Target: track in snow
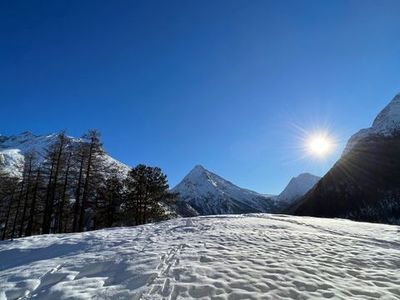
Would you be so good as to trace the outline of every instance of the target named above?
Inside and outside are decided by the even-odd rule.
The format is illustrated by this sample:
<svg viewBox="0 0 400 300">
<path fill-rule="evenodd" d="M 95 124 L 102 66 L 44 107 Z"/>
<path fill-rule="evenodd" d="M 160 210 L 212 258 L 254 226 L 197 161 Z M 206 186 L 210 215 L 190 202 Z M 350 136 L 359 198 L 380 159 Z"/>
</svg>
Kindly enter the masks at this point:
<svg viewBox="0 0 400 300">
<path fill-rule="evenodd" d="M 84 233 L 32 237 L 0 243 L 0 299 L 32 298 L 37 299 L 61 299 L 70 297 L 80 299 L 190 299 L 194 298 L 211 299 L 306 299 L 310 298 L 355 299 L 400 299 L 400 227 L 339 220 L 257 214 L 255 215 L 203 217 L 173 220 L 161 223 L 129 228 L 116 228 Z"/>
</svg>

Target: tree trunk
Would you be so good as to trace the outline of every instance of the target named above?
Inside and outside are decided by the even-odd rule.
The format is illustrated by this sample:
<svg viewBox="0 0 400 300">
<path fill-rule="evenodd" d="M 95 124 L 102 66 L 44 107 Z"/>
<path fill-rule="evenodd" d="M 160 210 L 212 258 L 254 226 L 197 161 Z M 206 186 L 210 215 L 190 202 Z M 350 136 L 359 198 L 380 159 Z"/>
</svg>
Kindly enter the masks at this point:
<svg viewBox="0 0 400 300">
<path fill-rule="evenodd" d="M 64 179 L 63 187 L 62 196 L 59 207 L 58 218 L 58 232 L 61 233 L 62 231 L 63 216 L 63 212 L 66 200 L 66 195 L 68 184 L 68 179 L 70 166 L 71 152 L 70 152 L 68 157 L 66 169 Z"/>
<path fill-rule="evenodd" d="M 52 158 L 52 159 L 49 178 L 47 187 L 46 192 L 46 196 L 44 212 L 42 226 L 42 233 L 47 235 L 50 231 L 50 224 L 51 220 L 50 209 L 50 194 L 52 186 L 53 172 L 55 164 L 55 158 Z"/>
<path fill-rule="evenodd" d="M 20 228 L 18 236 L 21 237 L 22 237 L 24 230 L 24 226 L 25 222 L 26 212 L 28 205 L 29 194 L 30 190 L 31 180 L 32 164 L 32 160 L 29 161 L 29 166 L 27 180 L 27 186 L 25 196 L 24 204 L 21 221 Z"/>
<path fill-rule="evenodd" d="M 82 182 L 83 170 L 84 164 L 84 160 L 85 156 L 83 152 L 82 151 L 82 155 L 80 163 L 79 173 L 77 186 L 74 207 L 74 213 L 73 220 L 72 231 L 75 232 L 78 230 L 79 217 L 80 205 L 81 188 Z"/>
<path fill-rule="evenodd" d="M 53 186 L 50 199 L 49 212 L 50 217 L 48 226 L 51 227 L 51 217 L 53 214 L 54 209 L 55 197 L 57 186 L 59 173 L 61 162 L 61 157 L 63 153 L 63 151 L 65 140 L 61 137 L 56 162 L 56 167 L 55 171 L 54 176 Z"/>
<path fill-rule="evenodd" d="M 32 235 L 33 225 L 34 216 L 36 207 L 37 195 L 40 178 L 40 171 L 41 173 L 40 166 L 37 171 L 37 173 L 35 183 L 32 194 L 32 201 L 30 209 L 29 217 L 27 226 L 25 234 L 25 236 L 30 236 Z"/>
<path fill-rule="evenodd" d="M 15 214 L 13 224 L 11 235 L 11 239 L 13 239 L 15 234 L 16 226 L 19 214 L 20 207 L 23 194 L 24 187 L 25 183 L 25 174 L 23 175 L 23 179 L 21 183 L 20 192 L 18 198 L 18 200 Z M 25 171 L 23 172 L 25 173 Z"/>
<path fill-rule="evenodd" d="M 80 211 L 79 226 L 78 231 L 81 232 L 84 230 L 85 212 L 86 207 L 87 205 L 90 176 L 92 162 L 93 150 L 94 146 L 93 141 L 90 145 L 90 147 L 88 157 L 88 161 L 85 180 L 83 193 L 82 198 L 82 205 Z"/>
<path fill-rule="evenodd" d="M 8 227 L 9 220 L 11 212 L 12 205 L 14 197 L 15 189 L 12 191 L 11 198 L 10 197 L 9 202 L 6 217 L 5 221 L 5 225 L 3 229 L 2 238 L 2 240 L 5 240 Z"/>
</svg>

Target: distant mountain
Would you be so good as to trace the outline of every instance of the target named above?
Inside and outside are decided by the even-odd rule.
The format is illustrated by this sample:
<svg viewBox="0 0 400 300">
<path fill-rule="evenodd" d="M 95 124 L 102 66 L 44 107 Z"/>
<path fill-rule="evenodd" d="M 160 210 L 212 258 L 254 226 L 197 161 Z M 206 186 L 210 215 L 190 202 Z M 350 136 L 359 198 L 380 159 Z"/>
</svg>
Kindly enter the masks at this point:
<svg viewBox="0 0 400 300">
<path fill-rule="evenodd" d="M 285 188 L 276 198 L 276 200 L 282 203 L 290 204 L 306 194 L 321 178 L 317 176 L 307 173 L 303 173 L 295 177 L 293 177 Z"/>
<path fill-rule="evenodd" d="M 205 169 L 205 168 L 197 164 L 189 173 L 177 186 L 172 189 L 173 192 L 179 193 L 179 199 L 187 203 L 197 211 L 201 215 L 230 214 L 265 212 L 271 212 L 276 209 L 273 201 L 270 197 L 245 189 L 239 187 L 217 175 Z"/>
<path fill-rule="evenodd" d="M 13 176 L 20 177 L 22 176 L 22 171 L 21 167 L 24 163 L 25 157 L 30 152 L 34 151 L 39 162 L 42 162 L 45 158 L 47 149 L 58 140 L 58 133 L 54 133 L 46 135 L 36 135 L 27 131 L 17 135 L 7 136 L 0 135 L 0 164 L 1 170 Z M 178 200 L 177 203 L 165 205 L 166 211 L 172 216 L 197 216 L 198 212 L 193 209 L 188 203 Z M 102 156 L 102 161 L 104 169 L 115 167 L 120 170 L 121 178 L 124 178 L 130 169 L 128 166 L 112 157 L 106 153 Z M 73 146 L 88 142 L 81 138 L 68 137 L 69 143 Z"/>
<path fill-rule="evenodd" d="M 392 223 L 400 224 L 400 93 L 378 114 L 370 128 L 364 129 L 351 137 L 340 159 L 324 177 L 318 182 L 314 188 L 292 206 L 288 211 L 298 215 L 305 215 L 327 217 L 342 217 L 365 221 Z"/>
<path fill-rule="evenodd" d="M 247 213 L 270 212 L 279 212 L 294 200 L 303 195 L 318 181 L 318 177 L 308 174 L 302 174 L 295 178 L 293 178 L 285 189 L 279 196 L 263 195 L 247 189 L 241 188 L 198 165 L 175 187 L 171 190 L 180 194 L 176 203 L 165 208 L 173 215 L 188 217 L 200 215 L 217 214 L 232 214 Z M 24 164 L 25 155 L 32 151 L 36 152 L 39 161 L 43 161 L 48 147 L 57 141 L 57 133 L 45 135 L 36 135 L 30 132 L 24 132 L 20 134 L 11 136 L 4 136 L 0 135 L 0 167 L 8 173 L 15 176 L 22 176 L 20 166 Z M 103 157 L 104 168 L 116 166 L 121 170 L 121 176 L 125 176 L 129 170 L 128 166 L 117 160 L 105 153 Z M 81 138 L 68 137 L 71 145 L 88 142 Z"/>
<path fill-rule="evenodd" d="M 11 136 L 6 136 L 0 135 L 0 164 L 3 170 L 14 176 L 21 176 L 21 170 L 20 166 L 23 165 L 25 156 L 28 152 L 35 151 L 37 154 L 37 158 L 39 162 L 44 160 L 46 149 L 51 145 L 55 143 L 58 137 L 57 133 L 46 135 L 36 135 L 30 132 L 24 132 L 20 134 Z M 122 174 L 127 173 L 129 169 L 129 167 L 108 155 L 107 153 L 103 157 L 104 166 L 107 167 L 115 166 L 119 168 Z M 85 143 L 86 141 L 80 138 L 67 137 L 72 145 L 76 145 L 80 143 Z"/>
</svg>

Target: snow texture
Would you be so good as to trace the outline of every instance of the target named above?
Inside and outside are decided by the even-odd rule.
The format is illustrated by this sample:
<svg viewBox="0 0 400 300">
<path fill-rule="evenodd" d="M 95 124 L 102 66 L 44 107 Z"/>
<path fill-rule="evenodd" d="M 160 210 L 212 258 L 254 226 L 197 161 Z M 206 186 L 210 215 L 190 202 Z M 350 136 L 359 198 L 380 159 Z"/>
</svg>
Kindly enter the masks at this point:
<svg viewBox="0 0 400 300">
<path fill-rule="evenodd" d="M 317 176 L 307 173 L 302 173 L 296 177 L 292 178 L 286 187 L 282 192 L 282 193 L 277 196 L 276 200 L 284 202 L 291 203 L 306 194 L 321 178 Z"/>
<path fill-rule="evenodd" d="M 400 226 L 352 222 L 347 220 L 260 214 L 198 217 L 187 219 L 177 219 L 159 223 L 127 228 L 115 228 L 83 233 L 35 236 L 0 243 L 0 299 L 32 298 L 39 299 L 243 299 L 400 299 Z"/>
<path fill-rule="evenodd" d="M 247 189 L 241 188 L 213 173 L 198 164 L 189 173 L 179 184 L 171 190 L 179 194 L 180 199 L 187 202 L 202 215 L 213 214 L 226 214 L 233 213 L 256 212 L 266 212 L 273 201 L 269 197 Z"/>
<path fill-rule="evenodd" d="M 374 121 L 371 127 L 361 130 L 350 138 L 343 152 L 343 155 L 349 153 L 352 148 L 361 140 L 370 136 L 392 136 L 393 134 L 397 134 L 400 130 L 400 92 L 392 100 L 377 116 Z"/>
</svg>

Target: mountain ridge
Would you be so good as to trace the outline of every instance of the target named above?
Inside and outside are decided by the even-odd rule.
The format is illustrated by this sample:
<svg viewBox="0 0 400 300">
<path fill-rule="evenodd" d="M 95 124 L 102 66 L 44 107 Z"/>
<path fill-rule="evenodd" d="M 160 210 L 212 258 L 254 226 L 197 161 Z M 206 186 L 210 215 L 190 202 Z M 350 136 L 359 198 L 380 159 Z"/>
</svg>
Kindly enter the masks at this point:
<svg viewBox="0 0 400 300">
<path fill-rule="evenodd" d="M 314 187 L 317 182 L 322 178 L 309 173 L 302 173 L 297 176 L 292 178 L 287 185 L 283 191 L 277 196 L 277 200 L 280 201 L 285 202 L 289 204 L 301 197 L 305 195 L 308 191 Z"/>
<path fill-rule="evenodd" d="M 274 205 L 271 198 L 250 190 L 239 187 L 231 182 L 208 170 L 200 165 L 196 165 L 171 191 L 178 193 L 181 200 L 191 205 L 200 215 L 217 214 L 228 214 L 272 211 Z"/>
<path fill-rule="evenodd" d="M 198 164 L 170 191 L 179 193 L 177 203 L 171 206 L 171 210 L 175 212 L 179 216 L 185 217 L 208 214 L 244 213 L 271 212 L 278 212 L 295 197 L 301 197 L 310 187 L 306 183 L 306 187 L 296 186 L 297 193 L 293 193 L 290 199 L 272 195 L 261 194 L 246 188 L 242 188 L 229 181 Z M 0 165 L 10 174 L 18 177 L 22 176 L 21 167 L 24 162 L 25 155 L 32 151 L 37 151 L 39 163 L 44 161 L 46 153 L 46 150 L 49 146 L 57 141 L 58 133 L 54 133 L 43 135 L 36 135 L 29 131 L 26 131 L 19 134 L 10 136 L 0 135 Z M 130 168 L 105 152 L 104 161 L 104 166 L 118 165 L 122 174 L 126 174 Z M 68 136 L 70 143 L 77 144 L 87 142 L 82 138 L 76 138 Z"/>
<path fill-rule="evenodd" d="M 37 153 L 37 158 L 39 163 L 43 162 L 45 158 L 46 150 L 49 146 L 55 143 L 58 137 L 59 133 L 54 133 L 43 135 L 36 135 L 29 131 L 25 131 L 20 134 L 8 136 L 0 135 L 0 163 L 5 171 L 11 175 L 18 177 L 22 176 L 21 165 L 23 165 L 25 157 L 28 153 L 33 151 Z M 115 159 L 105 152 L 103 159 L 105 166 L 117 166 L 121 171 L 121 173 L 128 173 L 129 167 L 123 163 Z M 67 136 L 68 140 L 72 145 L 76 145 L 80 143 L 87 143 L 83 138 L 78 138 Z"/>
<path fill-rule="evenodd" d="M 321 180 L 303 197 L 292 205 L 286 212 L 301 215 L 324 217 L 335 217 L 348 218 L 359 221 L 378 222 L 393 224 L 400 224 L 400 98 L 399 93 L 377 116 L 374 121 L 372 127 L 361 130 L 350 139 L 345 150 L 340 158 Z"/>
<path fill-rule="evenodd" d="M 347 143 L 343 152 L 343 155 L 348 153 L 359 141 L 370 136 L 383 136 L 388 137 L 396 133 L 400 128 L 400 93 L 398 93 L 378 114 L 373 121 L 371 126 L 367 128 L 362 129 L 353 135 L 352 135 Z"/>
</svg>

